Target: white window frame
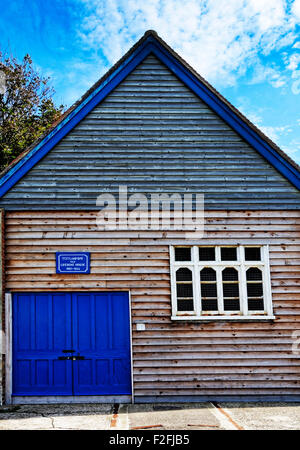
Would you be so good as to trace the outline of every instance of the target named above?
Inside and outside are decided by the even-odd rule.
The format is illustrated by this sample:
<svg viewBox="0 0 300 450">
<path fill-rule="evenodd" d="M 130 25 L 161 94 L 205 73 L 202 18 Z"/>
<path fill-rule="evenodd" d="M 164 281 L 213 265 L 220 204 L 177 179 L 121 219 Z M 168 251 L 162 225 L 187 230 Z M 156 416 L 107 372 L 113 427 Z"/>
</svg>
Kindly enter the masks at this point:
<svg viewBox="0 0 300 450">
<path fill-rule="evenodd" d="M 276 319 L 273 314 L 271 288 L 269 258 L 269 245 L 206 245 L 177 245 L 169 247 L 170 259 L 171 292 L 172 312 L 171 320 L 198 320 L 207 321 L 211 320 L 215 321 L 220 320 L 265 320 Z M 201 294 L 200 271 L 204 268 L 214 268 L 216 271 L 217 281 L 218 315 L 213 311 L 202 314 L 201 307 Z M 222 270 L 229 267 L 237 269 L 239 276 L 240 311 L 224 311 L 223 304 Z M 192 271 L 193 281 L 194 311 L 177 311 L 176 271 L 180 268 L 187 268 Z M 262 273 L 264 311 L 248 311 L 247 285 L 246 280 L 246 272 L 248 268 L 259 268 Z M 215 247 L 215 261 L 199 261 L 199 247 Z M 221 261 L 221 247 L 233 247 L 237 248 L 237 261 Z M 175 248 L 186 247 L 191 248 L 191 261 L 175 261 Z M 244 248 L 260 247 L 261 251 L 261 261 L 246 261 Z"/>
</svg>

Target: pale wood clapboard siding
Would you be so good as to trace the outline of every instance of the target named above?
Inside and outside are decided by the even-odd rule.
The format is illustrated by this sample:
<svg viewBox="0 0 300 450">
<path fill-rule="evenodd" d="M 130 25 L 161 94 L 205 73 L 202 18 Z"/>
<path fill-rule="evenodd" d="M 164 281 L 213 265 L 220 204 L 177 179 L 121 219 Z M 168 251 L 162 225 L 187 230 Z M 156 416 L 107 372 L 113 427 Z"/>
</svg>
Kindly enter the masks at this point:
<svg viewBox="0 0 300 450">
<path fill-rule="evenodd" d="M 75 290 L 130 290 L 132 303 L 134 387 L 136 399 L 148 396 L 185 396 L 204 395 L 221 396 L 300 395 L 300 356 L 292 353 L 292 332 L 300 329 L 300 211 L 284 211 L 206 211 L 204 237 L 198 244 L 269 244 L 273 304 L 276 320 L 272 322 L 175 323 L 170 320 L 171 313 L 169 263 L 169 244 L 184 243 L 183 233 L 162 231 L 136 232 L 132 231 L 98 232 L 95 221 L 96 212 L 73 211 L 59 212 L 34 211 L 6 212 L 6 287 L 8 291 Z M 55 274 L 55 251 L 91 251 L 91 275 Z M 135 325 L 138 320 L 146 323 L 146 332 L 137 332 Z"/>
</svg>

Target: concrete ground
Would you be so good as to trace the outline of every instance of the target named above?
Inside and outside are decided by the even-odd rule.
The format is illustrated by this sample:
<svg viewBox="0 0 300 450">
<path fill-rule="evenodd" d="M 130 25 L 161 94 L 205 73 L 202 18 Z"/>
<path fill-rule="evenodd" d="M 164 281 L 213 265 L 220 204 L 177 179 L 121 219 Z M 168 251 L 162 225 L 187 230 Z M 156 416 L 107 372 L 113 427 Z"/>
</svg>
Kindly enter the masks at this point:
<svg viewBox="0 0 300 450">
<path fill-rule="evenodd" d="M 209 402 L 203 403 L 180 403 L 121 405 L 97 404 L 24 405 L 16 406 L 0 406 L 0 430 L 148 430 L 252 430 L 300 430 L 300 403 L 223 403 L 213 404 Z"/>
</svg>

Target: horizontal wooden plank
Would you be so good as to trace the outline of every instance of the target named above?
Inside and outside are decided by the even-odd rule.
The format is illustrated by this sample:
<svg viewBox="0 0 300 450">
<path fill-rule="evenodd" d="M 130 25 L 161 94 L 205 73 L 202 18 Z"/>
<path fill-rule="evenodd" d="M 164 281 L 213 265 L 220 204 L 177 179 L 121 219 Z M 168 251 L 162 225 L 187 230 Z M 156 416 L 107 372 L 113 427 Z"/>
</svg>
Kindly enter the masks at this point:
<svg viewBox="0 0 300 450">
<path fill-rule="evenodd" d="M 179 342 L 183 339 L 192 343 L 196 340 L 201 340 L 201 342 L 225 342 L 232 339 L 238 343 L 240 339 L 250 343 L 266 339 L 271 341 L 269 342 L 277 342 L 277 339 L 292 339 L 292 331 L 286 330 L 270 329 L 267 323 L 267 328 L 262 330 L 252 329 L 244 329 L 238 328 L 232 329 L 228 328 L 229 322 L 225 326 L 219 327 L 214 322 L 209 328 L 207 324 L 204 325 L 198 324 L 197 331 L 186 329 L 179 329 L 172 327 L 158 330 L 154 329 L 147 329 L 142 332 L 138 331 L 133 328 L 132 332 L 137 342 L 150 341 L 154 346 L 157 340 L 164 342 L 169 340 L 173 343 Z M 298 328 L 300 331 L 300 324 L 298 324 Z M 249 323 L 249 325 L 255 324 L 257 323 Z"/>
<path fill-rule="evenodd" d="M 131 231 L 109 232 L 110 240 L 106 231 L 74 232 L 65 231 L 55 232 L 43 232 L 7 233 L 7 245 L 51 245 L 60 243 L 59 239 L 63 239 L 66 245 L 80 245 L 93 244 L 98 245 L 104 241 L 108 244 L 114 242 L 119 243 L 123 245 L 136 242 L 137 238 L 141 240 L 138 245 L 154 240 L 171 239 L 182 239 L 185 234 L 181 231 L 167 231 L 147 232 Z M 222 231 L 218 232 L 205 230 L 204 239 L 210 239 L 215 238 L 220 239 L 231 238 L 246 239 L 250 237 L 267 239 L 268 238 L 292 239 L 296 241 L 300 242 L 300 231 L 296 230 L 274 231 L 255 231 L 249 230 L 231 231 Z M 152 245 L 155 243 L 152 241 Z"/>
<path fill-rule="evenodd" d="M 170 367 L 201 367 L 205 366 L 226 367 L 252 367 L 256 366 L 265 367 L 274 366 L 275 362 L 277 367 L 290 365 L 299 367 L 300 363 L 299 358 L 292 359 L 287 356 L 283 358 L 275 357 L 271 358 L 269 355 L 262 358 L 230 358 L 232 357 L 219 359 L 204 357 L 199 357 L 199 359 L 178 359 L 174 360 L 167 358 L 163 358 L 159 360 L 138 359 L 134 359 L 134 368 L 144 367 L 146 368 L 151 367 L 155 368 Z"/>
<path fill-rule="evenodd" d="M 146 259 L 145 260 L 141 259 L 137 260 L 124 258 L 122 259 L 117 259 L 91 260 L 91 267 L 95 273 L 100 272 L 106 269 L 108 271 L 118 271 L 122 270 L 130 272 L 134 270 L 138 273 L 144 271 L 151 273 L 152 271 L 156 271 L 160 273 L 164 273 L 169 272 L 169 261 L 164 260 Z M 21 272 L 26 269 L 29 270 L 34 270 L 34 273 L 47 273 L 47 269 L 50 274 L 56 266 L 55 255 L 52 255 L 51 260 L 45 260 L 42 257 L 40 261 L 36 260 L 16 260 L 8 259 L 6 263 L 7 271 L 12 274 L 15 273 L 31 273 L 29 272 Z"/>
<path fill-rule="evenodd" d="M 247 388 L 247 384 L 243 387 L 238 388 L 238 386 L 228 389 L 224 385 L 220 384 L 214 386 L 201 388 L 201 386 L 196 386 L 184 389 L 177 387 L 173 386 L 161 388 L 157 388 L 157 394 L 162 395 L 165 393 L 168 395 L 200 395 L 200 393 L 208 395 L 213 395 L 217 393 L 217 391 L 219 395 L 233 395 L 244 394 Z M 276 395 L 283 394 L 287 395 L 290 394 L 299 394 L 299 387 L 294 385 L 290 386 L 285 389 L 281 386 L 261 386 L 254 387 L 249 384 L 248 387 L 249 391 L 248 394 L 253 395 L 261 394 L 264 390 L 266 395 L 278 394 Z M 135 393 L 135 395 L 155 395 L 155 390 L 154 392 L 153 387 L 146 388 L 140 387 Z"/>
<path fill-rule="evenodd" d="M 292 317 L 288 316 L 289 320 L 284 322 L 279 320 L 277 316 L 274 321 L 266 322 L 261 321 L 257 322 L 253 321 L 242 321 L 237 323 L 225 321 L 215 322 L 214 321 L 205 323 L 199 322 L 186 322 L 180 321 L 175 323 L 171 321 L 172 327 L 165 328 L 164 324 L 156 323 L 147 323 L 147 330 L 151 330 L 160 333 L 167 329 L 175 329 L 176 331 L 185 333 L 190 331 L 193 332 L 198 333 L 204 330 L 208 334 L 211 332 L 216 331 L 222 335 L 223 331 L 234 333 L 243 332 L 252 332 L 252 333 L 269 331 L 270 333 L 275 332 L 288 332 L 292 333 L 294 331 L 300 330 L 300 322 Z M 133 324 L 138 323 L 137 321 L 133 321 Z"/>
<path fill-rule="evenodd" d="M 62 237 L 62 233 L 66 233 L 64 237 L 81 238 L 99 235 L 99 238 L 107 232 L 101 232 L 96 223 L 87 225 L 72 224 L 68 225 L 64 223 L 49 225 L 40 224 L 33 226 L 29 226 L 21 225 L 17 227 L 7 226 L 7 239 L 14 239 L 22 231 L 23 239 L 38 238 L 51 238 Z M 284 237 L 288 231 L 286 224 L 255 224 L 243 225 L 239 224 L 233 225 L 228 224 L 224 225 L 205 223 L 205 231 L 208 237 L 212 233 L 222 233 L 230 230 L 230 233 L 253 232 L 267 233 L 282 232 Z M 158 237 L 162 236 L 161 232 L 135 232 L 131 230 L 120 232 L 113 231 L 113 236 L 118 237 L 137 236 Z M 300 232 L 300 225 L 297 223 L 292 225 L 293 232 Z"/>
<path fill-rule="evenodd" d="M 300 371 L 300 366 L 289 365 L 283 366 L 249 366 L 214 366 L 182 367 L 184 366 L 177 367 L 173 366 L 157 367 L 134 367 L 134 377 L 152 377 L 156 376 L 167 377 L 196 377 L 194 378 L 209 377 L 215 380 L 220 377 L 225 379 L 239 377 L 245 376 L 250 377 L 270 377 L 271 380 L 274 374 L 275 377 L 283 377 L 287 376 L 294 377 L 299 377 Z"/>
<path fill-rule="evenodd" d="M 133 345 L 133 351 L 136 356 L 142 356 L 142 354 L 154 356 L 158 356 L 167 352 L 172 353 L 174 358 L 177 358 L 177 354 L 188 356 L 193 355 L 197 355 L 198 352 L 205 356 L 208 354 L 213 353 L 227 357 L 228 353 L 236 355 L 236 353 L 242 352 L 246 354 L 251 352 L 251 355 L 255 354 L 271 352 L 284 352 L 287 354 L 291 353 L 292 342 L 289 342 L 281 344 L 275 341 L 272 343 L 263 343 L 248 344 L 242 343 L 242 344 L 230 342 L 231 343 L 201 343 L 195 342 L 187 344 L 178 343 L 170 344 L 142 345 L 135 342 Z"/>
<path fill-rule="evenodd" d="M 180 380 L 180 391 L 196 388 L 205 389 L 230 389 L 228 390 L 237 389 L 271 389 L 282 389 L 282 380 L 274 379 L 272 381 L 272 387 L 267 380 L 237 380 L 235 381 L 230 378 L 226 380 L 216 380 L 186 381 Z M 176 386 L 174 385 L 174 381 L 167 381 L 155 380 L 155 387 L 157 390 L 166 389 L 171 389 L 176 390 Z M 153 389 L 153 381 L 149 380 L 148 382 L 144 381 L 135 380 L 135 386 L 136 390 Z M 300 380 L 290 380 L 286 379 L 284 383 L 285 389 L 299 389 L 300 385 Z"/>
<path fill-rule="evenodd" d="M 23 226 L 25 230 L 36 229 L 42 227 L 51 227 L 48 229 L 57 229 L 53 227 L 63 227 L 67 229 L 80 229 L 80 227 L 95 229 L 97 214 L 95 211 L 93 216 L 70 217 L 70 213 L 66 211 L 66 215 L 54 216 L 50 212 L 48 217 L 44 217 L 38 218 L 38 214 L 34 213 L 34 216 L 30 215 L 20 217 L 16 217 L 16 212 L 13 213 L 8 210 L 6 220 L 6 225 L 10 230 L 15 231 L 20 230 Z M 299 211 L 296 216 L 279 217 L 280 210 L 273 216 L 265 217 L 248 217 L 247 215 L 240 213 L 238 217 L 227 216 L 225 217 L 207 217 L 208 213 L 206 210 L 204 213 L 204 219 L 205 225 L 228 225 L 235 228 L 239 225 L 246 226 L 252 226 L 275 225 L 284 226 L 299 225 L 300 217 Z"/>
<path fill-rule="evenodd" d="M 103 267 L 96 267 L 91 264 L 91 269 L 90 278 L 86 275 L 80 275 L 80 278 L 86 279 L 93 279 L 97 278 L 101 280 L 104 275 L 108 279 L 120 275 L 121 279 L 151 279 L 149 277 L 155 277 L 152 279 L 158 279 L 169 280 L 169 269 L 160 267 L 142 267 L 128 266 L 122 267 L 120 264 L 115 266 L 114 265 Z M 36 267 L 32 266 L 26 269 L 24 268 L 13 268 L 7 267 L 6 273 L 10 278 L 11 280 L 26 279 L 33 277 L 38 277 L 38 279 L 48 279 L 48 277 L 53 278 L 53 275 L 56 275 L 55 267 Z M 66 274 L 65 280 L 66 279 L 71 276 L 73 278 L 76 274 Z M 126 278 L 127 275 L 130 278 Z"/>
<path fill-rule="evenodd" d="M 134 374 L 134 380 L 136 389 L 149 387 L 149 384 L 155 384 L 156 388 L 166 386 L 175 385 L 175 383 L 180 383 L 181 388 L 200 385 L 202 387 L 210 387 L 218 385 L 225 384 L 230 388 L 234 387 L 244 387 L 250 384 L 254 387 L 258 387 L 258 385 L 263 385 L 263 387 L 269 387 L 271 378 L 273 386 L 280 386 L 284 383 L 286 388 L 288 386 L 295 387 L 300 383 L 299 378 L 299 373 L 291 374 L 230 374 L 230 382 L 228 379 L 228 374 L 222 375 L 210 374 L 212 375 L 202 374 L 198 375 L 184 373 L 186 374 L 174 375 L 138 375 Z"/>
<path fill-rule="evenodd" d="M 255 337 L 251 336 L 244 337 L 230 336 L 214 336 L 208 337 L 206 333 L 201 336 L 193 334 L 187 337 L 183 337 L 173 336 L 169 338 L 160 336 L 161 337 L 154 338 L 152 333 L 147 337 L 143 337 L 136 333 L 132 336 L 136 337 L 133 344 L 135 351 L 152 351 L 158 348 L 161 351 L 170 346 L 177 350 L 182 348 L 185 352 L 186 346 L 189 346 L 197 349 L 204 345 L 204 351 L 209 351 L 213 348 L 218 349 L 218 348 L 231 349 L 240 349 L 241 346 L 246 349 L 256 349 L 256 345 L 258 349 L 266 349 L 270 346 L 274 346 L 274 349 L 278 350 L 281 344 L 288 346 L 292 345 L 294 341 L 291 335 L 287 336 L 272 336 L 268 337 L 258 336 Z"/>
<path fill-rule="evenodd" d="M 220 218 L 224 217 L 225 218 L 251 218 L 255 217 L 264 219 L 270 217 L 284 218 L 294 217 L 300 219 L 300 211 L 296 209 L 290 210 L 281 209 L 281 210 L 242 210 L 207 210 L 205 213 L 205 217 Z M 64 219 L 71 218 L 95 218 L 97 215 L 97 211 L 87 210 L 53 211 L 55 210 L 41 211 L 36 211 L 24 210 L 22 211 L 7 211 L 6 215 L 6 219 L 17 218 L 29 218 L 33 219 L 42 218 L 60 218 Z"/>
</svg>

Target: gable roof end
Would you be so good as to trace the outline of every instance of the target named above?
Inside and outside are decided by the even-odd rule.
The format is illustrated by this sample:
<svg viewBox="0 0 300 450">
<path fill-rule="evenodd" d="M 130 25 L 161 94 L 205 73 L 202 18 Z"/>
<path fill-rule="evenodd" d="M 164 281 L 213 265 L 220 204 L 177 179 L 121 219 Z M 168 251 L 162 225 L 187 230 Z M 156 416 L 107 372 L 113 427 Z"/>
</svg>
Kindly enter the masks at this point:
<svg viewBox="0 0 300 450">
<path fill-rule="evenodd" d="M 37 163 L 104 98 L 125 79 L 128 74 L 151 53 L 161 60 L 174 74 L 254 148 L 271 164 L 296 187 L 300 190 L 300 167 L 232 105 L 157 35 L 155 31 L 149 30 L 144 35 L 108 72 L 101 78 L 82 96 L 80 100 L 73 104 L 47 132 L 11 163 L 2 173 L 2 177 L 0 181 L 0 198 L 9 190 Z"/>
</svg>

